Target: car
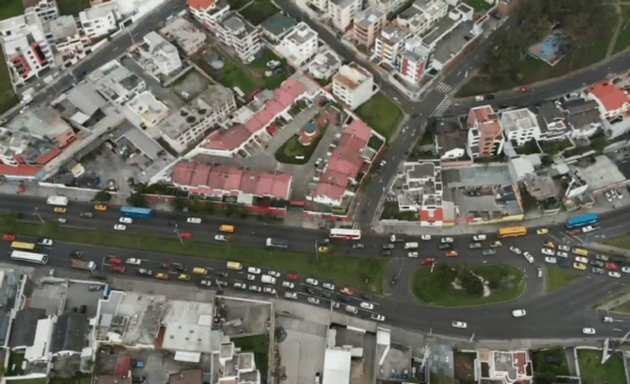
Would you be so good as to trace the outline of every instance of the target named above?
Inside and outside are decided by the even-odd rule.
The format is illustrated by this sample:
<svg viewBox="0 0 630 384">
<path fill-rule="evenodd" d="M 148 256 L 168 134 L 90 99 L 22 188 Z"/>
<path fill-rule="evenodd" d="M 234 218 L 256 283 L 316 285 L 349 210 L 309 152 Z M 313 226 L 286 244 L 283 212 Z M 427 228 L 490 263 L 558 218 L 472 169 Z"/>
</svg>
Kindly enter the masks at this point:
<svg viewBox="0 0 630 384">
<path fill-rule="evenodd" d="M 204 287 L 211 287 L 212 285 L 212 281 L 210 280 L 201 280 L 199 284 Z"/>
<path fill-rule="evenodd" d="M 179 233 L 179 237 L 183 239 L 191 239 L 192 237 L 192 233 L 190 232 L 184 231 Z"/>
<path fill-rule="evenodd" d="M 543 276 L 543 270 L 541 268 L 537 268 L 537 276 L 538 278 L 542 278 Z"/>
<path fill-rule="evenodd" d="M 368 310 L 372 310 L 374 309 L 374 305 L 373 303 L 365 302 L 361 302 L 360 305 L 361 308 Z"/>
<path fill-rule="evenodd" d="M 586 328 L 582 328 L 582 333 L 586 335 L 594 335 L 596 334 L 596 330 L 594 328 L 588 327 L 584 327 Z"/>
<path fill-rule="evenodd" d="M 516 309 L 512 311 L 512 315 L 514 318 L 518 318 L 525 317 L 526 315 L 526 310 L 524 309 Z"/>
<path fill-rule="evenodd" d="M 143 276 L 147 276 L 149 277 L 153 275 L 152 270 L 143 268 L 137 268 L 137 270 L 136 270 L 138 274 Z"/>
<path fill-rule="evenodd" d="M 470 243 L 468 246 L 469 249 L 478 249 L 482 247 L 482 244 L 478 242 L 474 242 L 476 243 Z"/>
<path fill-rule="evenodd" d="M 119 220 L 120 223 L 127 224 L 131 224 L 133 223 L 133 219 L 129 217 L 120 217 Z"/>
<path fill-rule="evenodd" d="M 351 289 L 347 287 L 344 287 L 339 291 L 343 294 L 349 296 L 353 296 L 355 294 L 354 290 Z"/>
<path fill-rule="evenodd" d="M 556 254 L 557 257 L 568 258 L 569 256 L 569 254 L 567 252 L 563 251 L 557 251 Z"/>
<path fill-rule="evenodd" d="M 82 251 L 75 250 L 70 252 L 70 257 L 77 258 L 83 258 L 85 255 L 86 254 Z"/>
<path fill-rule="evenodd" d="M 582 233 L 587 233 L 592 232 L 596 230 L 596 227 L 591 226 L 593 225 L 589 225 L 581 228 Z"/>
<path fill-rule="evenodd" d="M 458 252 L 454 250 L 450 250 L 445 253 L 445 255 L 448 257 L 456 257 L 458 256 Z"/>
<path fill-rule="evenodd" d="M 495 255 L 496 254 L 496 250 L 492 249 L 486 249 L 482 250 L 482 255 L 485 256 Z"/>
<path fill-rule="evenodd" d="M 605 323 L 613 323 L 614 321 L 614 319 L 610 316 L 604 316 L 602 320 Z"/>
<path fill-rule="evenodd" d="M 622 277 L 620 276 L 622 275 L 618 272 L 614 271 L 609 271 L 608 274 L 609 277 L 618 278 Z"/>
<path fill-rule="evenodd" d="M 434 264 L 435 260 L 434 258 L 424 258 L 420 260 L 420 264 L 423 266 L 430 266 Z"/>
<path fill-rule="evenodd" d="M 551 249 L 547 248 L 541 248 L 541 253 L 545 255 L 552 256 L 556 255 L 555 254 L 555 251 Z"/>
<path fill-rule="evenodd" d="M 606 271 L 602 268 L 596 267 L 592 267 L 591 270 L 592 273 L 597 274 L 604 274 L 605 272 Z"/>
<path fill-rule="evenodd" d="M 408 252 L 408 257 L 412 258 L 416 258 L 419 257 L 419 253 L 416 251 L 410 251 L 412 252 Z"/>
<path fill-rule="evenodd" d="M 324 254 L 331 252 L 331 247 L 327 246 L 319 246 L 318 248 L 318 252 Z"/>
<path fill-rule="evenodd" d="M 444 244 L 447 243 L 453 243 L 454 241 L 455 240 L 451 237 L 443 237 L 440 239 L 440 243 Z"/>
<path fill-rule="evenodd" d="M 179 272 L 183 272 L 186 271 L 187 267 L 184 265 L 180 263 L 173 263 L 169 266 L 173 269 Z"/>
<path fill-rule="evenodd" d="M 94 206 L 94 210 L 104 212 L 102 211 L 107 211 L 108 207 L 107 205 L 103 204 L 97 204 Z"/>
<path fill-rule="evenodd" d="M 67 208 L 65 207 L 55 207 L 53 210 L 54 213 L 58 213 L 63 214 L 67 212 Z"/>
<path fill-rule="evenodd" d="M 293 282 L 287 281 L 283 281 L 282 283 L 282 287 L 286 288 L 293 289 L 295 288 L 295 284 Z"/>
<path fill-rule="evenodd" d="M 323 282 L 322 285 L 323 288 L 333 291 L 335 290 L 335 285 L 333 283 L 327 282 Z"/>
<path fill-rule="evenodd" d="M 125 264 L 134 265 L 140 265 L 142 262 L 142 260 L 138 258 L 128 258 L 125 260 Z"/>
<path fill-rule="evenodd" d="M 392 251 L 390 250 L 382 250 L 381 253 L 382 256 L 385 257 L 392 256 Z"/>
<path fill-rule="evenodd" d="M 298 298 L 297 292 L 287 291 L 284 294 L 284 298 L 286 299 L 297 300 Z"/>
<path fill-rule="evenodd" d="M 155 273 L 155 278 L 161 280 L 168 280 L 169 276 L 167 273 L 157 273 L 156 275 Z"/>
<path fill-rule="evenodd" d="M 355 249 L 362 249 L 366 246 L 364 244 L 360 243 L 354 243 L 353 245 L 352 243 L 352 248 Z"/>
<path fill-rule="evenodd" d="M 242 290 L 246 290 L 247 289 L 247 285 L 245 283 L 237 281 L 233 283 L 233 288 Z"/>
<path fill-rule="evenodd" d="M 121 273 L 125 273 L 126 269 L 124 266 L 118 265 L 113 265 L 111 269 L 113 271 L 111 272 Z"/>
<path fill-rule="evenodd" d="M 125 231 L 126 229 L 126 225 L 122 224 L 116 224 L 113 226 L 114 230 L 121 231 Z"/>
<path fill-rule="evenodd" d="M 345 311 L 350 313 L 357 314 L 358 314 L 358 309 L 355 307 L 351 305 L 346 305 L 345 307 Z"/>
<path fill-rule="evenodd" d="M 512 253 L 519 255 L 523 252 L 518 248 L 514 246 L 510 246 L 509 249 Z"/>
<path fill-rule="evenodd" d="M 311 278 L 306 278 L 305 281 L 305 283 L 313 286 L 317 286 L 319 285 L 319 281 L 317 279 Z"/>
<path fill-rule="evenodd" d="M 225 242 L 227 241 L 227 237 L 225 235 L 221 234 L 215 234 L 213 238 L 215 242 L 216 241 L 221 242 Z"/>
<path fill-rule="evenodd" d="M 108 256 L 105 261 L 106 264 L 118 264 L 118 265 L 122 264 L 122 259 L 118 257 L 112 256 Z"/>
<path fill-rule="evenodd" d="M 385 316 L 380 314 L 373 313 L 370 315 L 370 319 L 373 320 L 381 322 L 385 321 Z"/>
<path fill-rule="evenodd" d="M 2 240 L 7 242 L 11 242 L 15 241 L 16 237 L 16 235 L 12 234 L 3 234 L 2 236 Z"/>
<path fill-rule="evenodd" d="M 619 266 L 617 264 L 610 262 L 606 263 L 605 264 L 605 268 L 606 270 L 615 271 L 619 270 Z"/>
<path fill-rule="evenodd" d="M 600 268 L 604 268 L 605 264 L 603 261 L 597 260 L 590 260 L 589 263 L 592 266 L 598 267 Z"/>
<path fill-rule="evenodd" d="M 45 238 L 41 238 L 37 240 L 36 244 L 41 246 L 52 247 L 54 243 L 55 242 L 51 239 Z"/>
<path fill-rule="evenodd" d="M 281 273 L 277 271 L 271 270 L 269 270 L 268 269 L 267 274 L 276 278 L 280 278 L 281 277 Z"/>
<path fill-rule="evenodd" d="M 307 302 L 311 304 L 318 305 L 320 304 L 320 300 L 318 298 L 310 296 L 310 297 L 307 298 Z"/>
<path fill-rule="evenodd" d="M 187 281 L 191 280 L 191 276 L 188 274 L 179 274 L 178 276 L 178 280 L 183 281 Z"/>
<path fill-rule="evenodd" d="M 481 195 L 480 191 L 474 190 L 470 191 L 467 191 L 466 194 L 467 195 L 471 197 L 476 197 L 481 196 Z"/>
<path fill-rule="evenodd" d="M 571 248 L 567 245 L 561 244 L 557 246 L 559 251 L 569 252 Z"/>
<path fill-rule="evenodd" d="M 578 256 L 574 258 L 574 261 L 580 263 L 588 264 L 588 258 Z"/>
<path fill-rule="evenodd" d="M 602 254 L 596 254 L 595 257 L 595 259 L 603 261 L 607 261 L 609 260 L 609 256 Z"/>
<path fill-rule="evenodd" d="M 248 273 L 253 274 L 261 274 L 261 269 L 256 267 L 248 267 L 247 270 Z"/>
<path fill-rule="evenodd" d="M 421 240 L 426 241 L 430 241 L 431 239 L 431 235 L 429 234 L 423 234 L 420 236 Z"/>
<path fill-rule="evenodd" d="M 263 289 L 263 293 L 269 294 L 272 295 L 276 295 L 277 292 L 275 288 L 269 287 L 264 287 Z"/>
<path fill-rule="evenodd" d="M 91 218 L 93 217 L 93 213 L 91 212 L 81 212 L 80 215 L 80 217 L 85 218 Z"/>
<path fill-rule="evenodd" d="M 623 266 L 621 269 L 621 270 L 623 273 L 627 273 L 630 274 L 630 267 L 626 266 Z"/>
<path fill-rule="evenodd" d="M 467 323 L 462 321 L 452 321 L 451 325 L 452 325 L 453 329 L 454 328 L 466 329 L 467 327 Z"/>
<path fill-rule="evenodd" d="M 382 250 L 391 250 L 395 248 L 395 245 L 391 243 L 385 243 L 383 244 L 382 245 Z"/>
<path fill-rule="evenodd" d="M 615 196 L 616 197 L 619 199 L 623 199 L 623 194 L 618 191 L 617 189 L 613 189 L 612 192 Z"/>
<path fill-rule="evenodd" d="M 581 263 L 577 262 L 574 262 L 573 264 L 573 268 L 577 270 L 585 271 L 587 268 L 586 264 Z"/>
<path fill-rule="evenodd" d="M 187 223 L 196 224 L 201 224 L 202 220 L 201 218 L 194 217 L 191 217 L 187 218 Z"/>
<path fill-rule="evenodd" d="M 258 293 L 262 292 L 262 288 L 260 286 L 254 285 L 249 285 L 248 290 L 254 292 L 258 292 Z"/>
<path fill-rule="evenodd" d="M 524 252 L 523 255 L 524 257 L 530 264 L 534 262 L 534 257 L 528 252 Z"/>
<path fill-rule="evenodd" d="M 495 248 L 497 248 L 503 246 L 502 242 L 497 240 L 490 244 L 490 247 Z"/>
<path fill-rule="evenodd" d="M 251 274 L 249 272 L 246 276 L 246 277 L 248 281 L 252 281 L 256 279 L 256 275 L 255 274 Z"/>
<path fill-rule="evenodd" d="M 287 279 L 292 280 L 290 281 L 295 281 L 299 279 L 299 275 L 294 273 L 290 273 L 288 274 L 287 275 Z"/>
<path fill-rule="evenodd" d="M 544 258 L 544 260 L 546 263 L 555 264 L 557 263 L 557 259 L 554 257 L 552 257 L 548 256 Z"/>
<path fill-rule="evenodd" d="M 522 93 L 527 93 L 531 90 L 527 87 L 521 87 L 520 89 L 519 87 L 519 92 Z"/>
<path fill-rule="evenodd" d="M 440 243 L 442 244 L 438 244 L 438 249 L 443 250 L 448 250 L 453 248 L 453 244 L 451 243 Z"/>
<path fill-rule="evenodd" d="M 540 235 L 545 235 L 549 233 L 549 229 L 545 228 L 538 228 L 536 231 L 537 234 Z"/>
<path fill-rule="evenodd" d="M 554 242 L 550 241 L 547 241 L 543 243 L 543 246 L 551 249 L 555 249 L 556 248 L 556 244 Z"/>
</svg>

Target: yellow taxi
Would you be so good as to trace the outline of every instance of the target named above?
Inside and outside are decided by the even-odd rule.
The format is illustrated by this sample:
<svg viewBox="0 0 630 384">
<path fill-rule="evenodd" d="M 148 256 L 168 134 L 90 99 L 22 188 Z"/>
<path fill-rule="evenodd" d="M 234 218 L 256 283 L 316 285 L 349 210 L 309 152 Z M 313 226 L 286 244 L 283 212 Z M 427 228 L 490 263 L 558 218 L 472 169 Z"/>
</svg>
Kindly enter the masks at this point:
<svg viewBox="0 0 630 384">
<path fill-rule="evenodd" d="M 56 213 L 60 213 L 62 214 L 67 212 L 67 208 L 65 207 L 56 207 L 52 210 Z"/>
<path fill-rule="evenodd" d="M 545 235 L 549 233 L 549 230 L 546 228 L 541 228 L 537 229 L 536 233 L 539 235 Z"/>
<path fill-rule="evenodd" d="M 183 281 L 187 281 L 191 280 L 191 276 L 187 274 L 181 274 L 178 276 L 178 280 Z"/>
<path fill-rule="evenodd" d="M 329 246 L 319 246 L 318 248 L 318 252 L 323 254 L 328 253 L 332 250 L 331 249 Z"/>
<path fill-rule="evenodd" d="M 223 224 L 219 227 L 219 231 L 222 232 L 227 233 L 231 233 L 235 232 L 235 228 L 236 229 L 234 225 L 227 224 Z"/>
<path fill-rule="evenodd" d="M 582 263 L 575 262 L 574 264 L 573 262 L 573 268 L 577 270 L 585 271 L 587 268 L 586 264 Z"/>
<path fill-rule="evenodd" d="M 206 275 L 208 274 L 208 270 L 206 268 L 202 267 L 194 267 L 192 271 L 193 274 L 198 275 Z"/>
<path fill-rule="evenodd" d="M 93 208 L 97 211 L 107 211 L 108 207 L 107 205 L 103 204 L 98 204 Z"/>
</svg>

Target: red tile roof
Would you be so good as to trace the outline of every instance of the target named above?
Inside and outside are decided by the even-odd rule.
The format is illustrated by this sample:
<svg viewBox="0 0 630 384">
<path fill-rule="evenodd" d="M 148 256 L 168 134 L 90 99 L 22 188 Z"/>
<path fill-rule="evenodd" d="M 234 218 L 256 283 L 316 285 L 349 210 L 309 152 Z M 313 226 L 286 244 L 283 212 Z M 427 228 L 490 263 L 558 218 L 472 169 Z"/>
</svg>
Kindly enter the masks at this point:
<svg viewBox="0 0 630 384">
<path fill-rule="evenodd" d="M 443 208 L 440 207 L 433 210 L 423 209 L 421 209 L 420 214 L 420 221 L 429 222 L 440 222 L 444 221 L 444 215 Z"/>
<path fill-rule="evenodd" d="M 189 7 L 197 9 L 202 9 L 204 10 L 209 8 L 213 6 L 216 2 L 216 0 L 188 0 L 188 3 Z"/>
<path fill-rule="evenodd" d="M 23 177 L 34 177 L 37 173 L 41 171 L 41 168 L 32 166 L 24 165 L 19 165 L 16 167 L 10 166 L 0 163 L 0 175 L 4 176 Z"/>
<path fill-rule="evenodd" d="M 45 154 L 36 159 L 36 163 L 41 166 L 45 165 L 56 157 L 60 154 L 62 153 L 62 149 L 54 148 Z"/>
<path fill-rule="evenodd" d="M 607 82 L 596 85 L 592 87 L 590 93 L 598 99 L 603 106 L 607 112 L 614 111 L 620 109 L 629 102 L 629 98 L 620 88 L 613 84 Z"/>
</svg>

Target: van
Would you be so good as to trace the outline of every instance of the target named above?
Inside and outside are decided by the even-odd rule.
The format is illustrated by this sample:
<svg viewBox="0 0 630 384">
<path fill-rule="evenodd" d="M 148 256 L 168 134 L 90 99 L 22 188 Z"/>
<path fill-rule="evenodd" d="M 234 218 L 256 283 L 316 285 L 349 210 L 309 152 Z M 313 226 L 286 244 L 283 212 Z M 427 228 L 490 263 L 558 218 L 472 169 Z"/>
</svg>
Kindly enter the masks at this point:
<svg viewBox="0 0 630 384">
<path fill-rule="evenodd" d="M 243 265 L 242 264 L 238 262 L 228 261 L 226 265 L 226 268 L 231 270 L 235 270 L 239 271 L 243 269 Z"/>
<path fill-rule="evenodd" d="M 413 249 L 417 249 L 419 246 L 418 242 L 406 242 L 404 245 L 404 249 L 406 250 Z"/>
<path fill-rule="evenodd" d="M 586 257 L 588 256 L 588 252 L 586 249 L 578 248 L 572 248 L 572 252 L 573 254 L 579 256 Z"/>
<path fill-rule="evenodd" d="M 195 267 L 192 269 L 192 273 L 196 275 L 206 275 L 208 274 L 208 270 L 206 268 L 200 267 Z"/>
<path fill-rule="evenodd" d="M 222 224 L 219 228 L 219 230 L 220 232 L 231 233 L 235 232 L 235 226 L 227 224 Z"/>
</svg>

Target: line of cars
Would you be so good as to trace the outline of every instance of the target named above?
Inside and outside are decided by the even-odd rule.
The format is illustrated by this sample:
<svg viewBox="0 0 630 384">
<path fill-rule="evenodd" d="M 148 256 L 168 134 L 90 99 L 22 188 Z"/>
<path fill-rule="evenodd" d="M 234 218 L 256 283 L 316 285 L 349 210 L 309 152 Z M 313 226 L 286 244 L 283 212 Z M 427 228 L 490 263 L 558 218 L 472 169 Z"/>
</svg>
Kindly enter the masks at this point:
<svg viewBox="0 0 630 384">
<path fill-rule="evenodd" d="M 591 267 L 590 271 L 594 274 L 606 274 L 610 277 L 615 278 L 621 278 L 621 272 L 630 274 L 630 263 L 620 259 L 614 259 L 607 255 L 601 254 L 596 254 L 589 260 L 589 251 L 585 249 L 577 247 L 572 248 L 567 245 L 561 244 L 557 246 L 552 241 L 547 241 L 541 249 L 545 262 L 551 264 L 557 264 L 563 266 L 567 266 L 571 265 L 573 269 L 581 271 L 587 271 L 589 266 Z M 573 261 L 570 265 L 570 254 L 573 255 Z"/>
</svg>

